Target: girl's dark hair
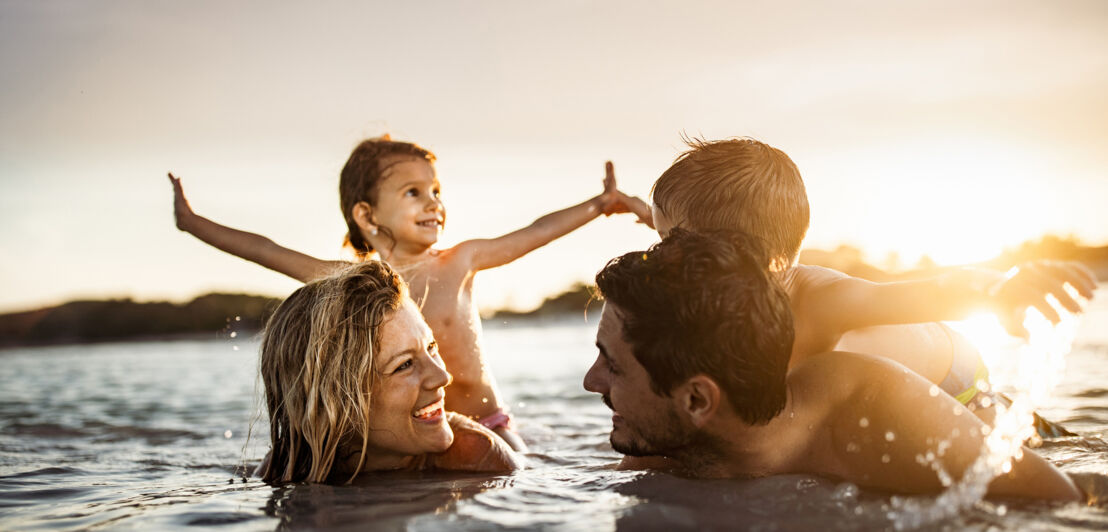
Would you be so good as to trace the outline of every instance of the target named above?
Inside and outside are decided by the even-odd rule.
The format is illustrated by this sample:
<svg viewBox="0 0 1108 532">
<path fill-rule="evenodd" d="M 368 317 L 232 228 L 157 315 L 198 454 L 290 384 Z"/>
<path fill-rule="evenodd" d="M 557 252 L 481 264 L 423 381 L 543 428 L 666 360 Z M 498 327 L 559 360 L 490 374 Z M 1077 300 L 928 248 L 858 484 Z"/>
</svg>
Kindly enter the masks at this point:
<svg viewBox="0 0 1108 532">
<path fill-rule="evenodd" d="M 374 250 L 364 237 L 353 216 L 353 209 L 359 202 L 366 201 L 372 206 L 376 204 L 378 185 L 391 166 L 408 158 L 422 159 L 432 164 L 436 158 L 431 151 L 412 143 L 392 140 L 387 136 L 364 140 L 354 149 L 343 168 L 339 183 L 340 205 L 348 230 L 344 244 L 350 246 L 359 258 L 363 258 Z M 383 227 L 379 229 L 389 236 L 388 229 Z"/>
</svg>

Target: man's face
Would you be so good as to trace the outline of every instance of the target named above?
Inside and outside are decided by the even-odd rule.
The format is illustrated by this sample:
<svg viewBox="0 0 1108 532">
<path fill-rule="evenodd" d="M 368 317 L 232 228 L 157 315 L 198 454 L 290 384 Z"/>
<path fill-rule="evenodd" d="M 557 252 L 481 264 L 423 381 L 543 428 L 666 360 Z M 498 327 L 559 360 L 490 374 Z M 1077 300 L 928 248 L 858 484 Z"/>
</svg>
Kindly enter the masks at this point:
<svg viewBox="0 0 1108 532">
<path fill-rule="evenodd" d="M 654 393 L 648 373 L 633 355 L 630 344 L 624 339 L 622 311 L 609 302 L 605 305 L 600 321 L 597 337 L 598 357 L 585 376 L 583 384 L 586 390 L 601 394 L 604 401 L 613 411 L 610 441 L 613 448 L 622 454 L 634 456 L 670 455 L 691 442 L 694 430 L 678 411 L 675 399 Z"/>
</svg>

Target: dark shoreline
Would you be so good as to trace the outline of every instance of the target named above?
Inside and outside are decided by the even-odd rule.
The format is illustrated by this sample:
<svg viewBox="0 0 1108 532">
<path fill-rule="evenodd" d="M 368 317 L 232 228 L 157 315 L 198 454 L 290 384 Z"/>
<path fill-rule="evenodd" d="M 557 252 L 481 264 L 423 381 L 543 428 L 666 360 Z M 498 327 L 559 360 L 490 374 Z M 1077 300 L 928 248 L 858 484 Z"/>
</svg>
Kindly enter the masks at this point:
<svg viewBox="0 0 1108 532">
<path fill-rule="evenodd" d="M 278 298 L 245 294 L 212 293 L 200 296 L 187 303 L 180 304 L 162 301 L 140 302 L 124 299 L 74 301 L 51 307 L 0 315 L 0 350 L 8 348 L 120 342 L 230 338 L 230 334 L 253 335 L 262 329 L 268 317 L 281 302 Z M 573 322 L 600 312 L 600 303 L 591 285 L 576 283 L 563 292 L 547 298 L 533 311 L 500 310 L 482 318 L 485 325 L 491 327 L 529 326 Z M 1091 268 L 1101 282 L 1108 282 L 1108 246 L 1085 248 L 1072 239 L 1048 236 L 1006 251 L 996 258 L 974 265 L 1004 271 L 1017 264 L 1039 259 L 1079 261 Z M 806 250 L 801 253 L 801 263 L 829 267 L 853 276 L 876 282 L 886 282 L 924 278 L 940 274 L 949 268 L 937 267 L 926 257 L 908 271 L 889 272 L 862 261 L 862 251 L 848 246 L 841 246 L 834 251 Z"/>
</svg>

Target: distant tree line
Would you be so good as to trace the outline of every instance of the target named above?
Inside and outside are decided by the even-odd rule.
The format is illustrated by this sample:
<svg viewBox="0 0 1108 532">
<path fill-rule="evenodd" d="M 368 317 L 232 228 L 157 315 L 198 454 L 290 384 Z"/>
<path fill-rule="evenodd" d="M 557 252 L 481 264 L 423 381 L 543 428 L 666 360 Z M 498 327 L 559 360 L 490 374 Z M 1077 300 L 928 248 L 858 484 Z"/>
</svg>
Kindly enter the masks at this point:
<svg viewBox="0 0 1108 532">
<path fill-rule="evenodd" d="M 169 337 L 214 333 L 225 330 L 254 331 L 263 327 L 265 321 L 279 303 L 279 299 L 254 295 L 213 293 L 198 297 L 184 305 L 167 302 L 136 302 L 130 299 L 73 301 L 58 306 L 30 311 L 0 315 L 0 346 L 35 345 L 66 343 L 100 342 L 125 339 Z"/>
<path fill-rule="evenodd" d="M 211 293 L 184 304 L 165 302 L 135 302 L 130 299 L 70 302 L 59 306 L 30 311 L 0 315 L 0 347 L 6 346 L 93 342 L 141 338 L 164 338 L 234 330 L 239 331 L 259 331 L 281 300 L 274 298 L 254 295 Z M 1039 259 L 1074 260 L 1086 263 L 1102 281 L 1108 281 L 1108 247 L 1084 247 L 1072 238 L 1046 236 L 1039 240 L 1027 242 L 1016 248 L 1005 250 L 1000 256 L 979 265 L 1004 270 L 1027 261 Z M 834 251 L 805 250 L 801 255 L 801 263 L 830 267 L 854 276 L 880 282 L 922 277 L 939 273 L 942 269 L 925 257 L 914 269 L 901 272 L 887 271 L 864 262 L 861 250 L 847 246 L 841 246 Z M 578 282 L 561 294 L 549 297 L 536 309 L 528 311 L 499 310 L 486 319 L 497 322 L 521 320 L 549 321 L 599 311 L 600 302 L 593 286 Z"/>
</svg>

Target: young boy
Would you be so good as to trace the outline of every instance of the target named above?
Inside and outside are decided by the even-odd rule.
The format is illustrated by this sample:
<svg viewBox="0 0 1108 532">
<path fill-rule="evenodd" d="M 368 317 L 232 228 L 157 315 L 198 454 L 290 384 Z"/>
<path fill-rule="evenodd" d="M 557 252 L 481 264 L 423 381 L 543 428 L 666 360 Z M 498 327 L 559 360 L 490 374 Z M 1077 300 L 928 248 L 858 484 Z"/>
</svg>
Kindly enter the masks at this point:
<svg viewBox="0 0 1108 532">
<path fill-rule="evenodd" d="M 979 392 L 978 382 L 987 383 L 987 371 L 974 347 L 937 320 L 961 319 L 973 309 L 990 308 L 996 311 L 1012 334 L 1027 335 L 1022 326 L 1023 310 L 1032 305 L 1055 324 L 1060 318 L 1045 297 L 1052 294 L 1065 309 L 1078 313 L 1082 307 L 1063 289 L 1068 283 L 1086 298 L 1091 298 L 1096 280 L 1080 263 L 1040 261 L 1023 265 L 1012 274 L 965 268 L 928 280 L 877 284 L 825 268 L 798 264 L 800 247 L 809 223 L 809 208 L 804 184 L 794 163 L 784 152 L 751 138 L 716 141 L 689 141 L 690 148 L 653 184 L 653 206 L 637 198 L 623 195 L 622 202 L 664 238 L 673 226 L 696 230 L 728 229 L 742 231 L 761 239 L 771 259 L 765 267 L 776 273 L 789 296 L 796 332 L 790 365 L 796 365 L 812 355 L 831 350 L 853 351 L 883 356 L 899 362 L 934 383 L 968 407 L 982 406 L 977 413 L 990 421 L 992 400 Z"/>
</svg>

